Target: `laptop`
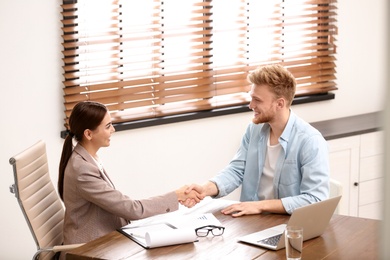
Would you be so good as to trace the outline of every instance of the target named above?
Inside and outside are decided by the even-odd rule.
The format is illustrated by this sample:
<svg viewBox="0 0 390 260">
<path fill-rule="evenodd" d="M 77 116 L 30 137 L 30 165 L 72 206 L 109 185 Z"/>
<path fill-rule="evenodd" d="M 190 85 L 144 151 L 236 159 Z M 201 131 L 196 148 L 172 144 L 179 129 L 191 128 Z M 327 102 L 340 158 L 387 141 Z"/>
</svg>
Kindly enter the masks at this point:
<svg viewBox="0 0 390 260">
<path fill-rule="evenodd" d="M 303 228 L 303 241 L 322 235 L 328 225 L 333 214 L 342 196 L 339 196 L 295 209 L 292 214 L 287 224 L 278 225 L 264 230 L 249 234 L 239 238 L 239 241 L 266 248 L 273 250 L 277 250 L 285 248 L 285 243 L 284 232 L 287 225 L 302 226 Z"/>
</svg>

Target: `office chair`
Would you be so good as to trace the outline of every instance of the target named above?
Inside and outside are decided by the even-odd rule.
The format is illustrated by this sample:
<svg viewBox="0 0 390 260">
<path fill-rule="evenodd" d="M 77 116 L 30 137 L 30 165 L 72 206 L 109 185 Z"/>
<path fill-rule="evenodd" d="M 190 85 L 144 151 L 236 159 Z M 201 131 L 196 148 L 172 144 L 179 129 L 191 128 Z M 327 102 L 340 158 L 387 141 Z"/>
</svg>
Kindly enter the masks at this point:
<svg viewBox="0 0 390 260">
<path fill-rule="evenodd" d="M 330 181 L 330 188 L 329 197 L 332 198 L 338 196 L 343 195 L 343 189 L 342 184 L 338 181 L 334 179 L 331 178 Z M 339 208 L 340 204 L 340 202 L 335 211 L 335 214 L 339 214 L 340 210 Z"/>
<path fill-rule="evenodd" d="M 37 252 L 34 254 L 33 259 L 54 259 L 57 252 L 69 250 L 81 245 L 62 245 L 62 239 L 64 210 L 63 206 L 50 178 L 46 150 L 46 144 L 42 141 L 40 141 L 22 152 L 10 158 L 9 162 L 13 166 L 14 178 L 15 183 L 10 186 L 10 191 L 15 194 L 21 209 L 37 246 Z"/>
</svg>

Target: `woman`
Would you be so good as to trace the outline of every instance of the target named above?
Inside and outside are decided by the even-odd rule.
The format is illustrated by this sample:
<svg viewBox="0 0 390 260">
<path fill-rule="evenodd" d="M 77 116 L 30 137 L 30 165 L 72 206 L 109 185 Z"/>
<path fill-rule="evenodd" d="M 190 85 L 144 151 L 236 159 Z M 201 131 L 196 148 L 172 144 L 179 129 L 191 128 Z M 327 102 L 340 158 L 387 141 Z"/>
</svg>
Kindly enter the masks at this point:
<svg viewBox="0 0 390 260">
<path fill-rule="evenodd" d="M 141 200 L 133 200 L 116 189 L 100 162 L 97 153 L 100 148 L 110 146 L 110 136 L 115 130 L 112 124 L 110 115 L 106 107 L 101 103 L 87 101 L 78 103 L 73 109 L 69 121 L 70 132 L 64 143 L 59 169 L 58 191 L 66 207 L 65 212 L 63 234 L 64 244 L 85 243 L 128 224 L 130 220 L 136 220 L 159 214 L 177 210 L 179 201 L 183 201 L 189 198 L 194 198 L 198 203 L 201 198 L 196 191 L 188 196 L 184 194 L 186 187 L 162 195 Z M 73 137 L 77 143 L 73 149 Z"/>
</svg>

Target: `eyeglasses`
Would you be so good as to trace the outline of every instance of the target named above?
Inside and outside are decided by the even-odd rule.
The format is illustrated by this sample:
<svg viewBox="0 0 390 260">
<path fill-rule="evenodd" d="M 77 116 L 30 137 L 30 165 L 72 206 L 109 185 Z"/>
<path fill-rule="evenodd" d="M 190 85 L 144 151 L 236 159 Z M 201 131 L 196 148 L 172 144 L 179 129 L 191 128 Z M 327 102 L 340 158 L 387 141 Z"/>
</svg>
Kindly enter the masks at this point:
<svg viewBox="0 0 390 260">
<path fill-rule="evenodd" d="M 195 229 L 196 235 L 199 237 L 206 237 L 210 232 L 215 236 L 221 236 L 224 232 L 225 227 L 211 225 L 207 225 L 207 226 L 200 227 Z"/>
</svg>

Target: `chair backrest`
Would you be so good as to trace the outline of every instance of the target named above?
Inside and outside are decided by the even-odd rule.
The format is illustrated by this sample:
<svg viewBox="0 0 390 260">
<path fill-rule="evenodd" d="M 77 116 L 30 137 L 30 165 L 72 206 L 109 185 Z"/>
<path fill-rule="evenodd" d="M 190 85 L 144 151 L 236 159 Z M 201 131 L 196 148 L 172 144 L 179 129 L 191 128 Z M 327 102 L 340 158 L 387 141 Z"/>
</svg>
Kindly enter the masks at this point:
<svg viewBox="0 0 390 260">
<path fill-rule="evenodd" d="M 24 151 L 10 158 L 9 162 L 13 166 L 14 178 L 14 192 L 35 241 L 38 249 L 49 247 L 62 244 L 62 239 L 64 212 L 64 208 L 50 177 L 46 152 L 46 145 L 42 140 L 35 144 Z M 46 253 L 40 256 L 40 259 L 51 259 L 54 253 Z"/>
<path fill-rule="evenodd" d="M 330 181 L 330 192 L 329 197 L 331 198 L 336 197 L 342 195 L 343 195 L 343 189 L 342 184 L 338 181 L 334 179 L 331 178 Z M 340 212 L 340 208 L 339 210 L 340 204 L 340 202 L 335 211 L 335 214 L 339 214 Z"/>
</svg>

